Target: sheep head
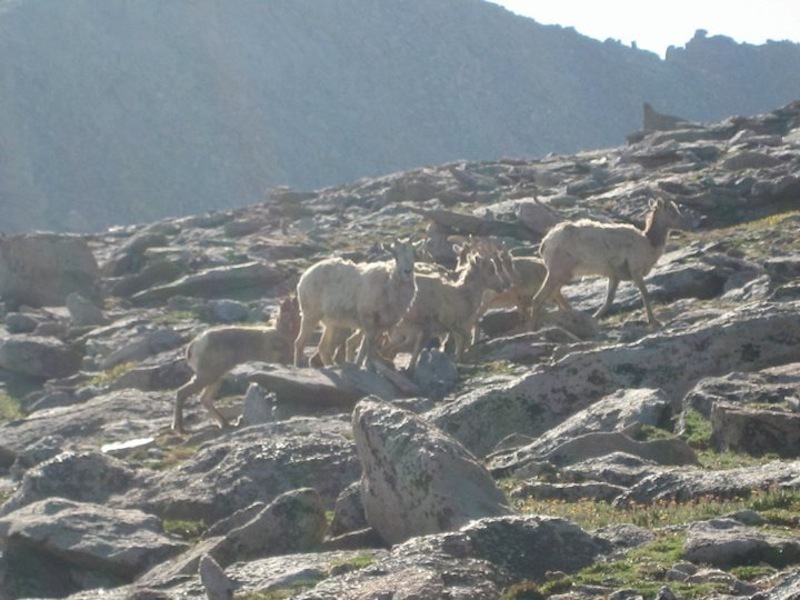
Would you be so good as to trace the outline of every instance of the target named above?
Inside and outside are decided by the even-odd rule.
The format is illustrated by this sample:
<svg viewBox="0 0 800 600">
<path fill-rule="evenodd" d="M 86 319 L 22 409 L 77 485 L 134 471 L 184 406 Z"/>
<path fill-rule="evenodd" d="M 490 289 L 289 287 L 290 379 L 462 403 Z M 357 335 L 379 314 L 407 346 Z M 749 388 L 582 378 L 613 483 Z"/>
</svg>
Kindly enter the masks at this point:
<svg viewBox="0 0 800 600">
<path fill-rule="evenodd" d="M 647 221 L 648 227 L 657 224 L 660 228 L 671 229 L 685 230 L 689 228 L 688 218 L 680 210 L 675 202 L 659 198 L 660 199 L 650 201 Z"/>
<path fill-rule="evenodd" d="M 414 275 L 415 249 L 413 245 L 410 241 L 397 239 L 384 248 L 394 255 L 396 273 L 404 280 L 409 280 L 413 279 Z"/>
</svg>

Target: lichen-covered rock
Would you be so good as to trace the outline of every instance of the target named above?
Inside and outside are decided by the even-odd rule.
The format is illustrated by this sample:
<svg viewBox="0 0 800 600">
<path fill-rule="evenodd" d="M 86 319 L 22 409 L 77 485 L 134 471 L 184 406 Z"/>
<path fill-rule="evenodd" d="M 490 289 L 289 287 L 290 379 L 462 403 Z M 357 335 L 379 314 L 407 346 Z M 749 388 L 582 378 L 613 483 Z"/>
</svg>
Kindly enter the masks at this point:
<svg viewBox="0 0 800 600">
<path fill-rule="evenodd" d="M 773 404 L 779 405 L 797 395 L 800 384 L 800 363 L 792 363 L 751 372 L 735 371 L 721 376 L 704 378 L 696 383 L 683 399 L 682 411 L 693 410 L 710 419 L 713 403 L 718 402 L 734 403 L 742 406 L 757 404 L 763 406 Z"/>
<path fill-rule="evenodd" d="M 726 313 L 718 318 L 679 330 L 666 331 L 659 335 L 648 336 L 634 343 L 573 352 L 554 364 L 536 368 L 510 383 L 484 387 L 431 411 L 430 419 L 480 457 L 486 455 L 499 440 L 514 432 L 537 437 L 570 416 L 616 390 L 631 387 L 661 388 L 672 401 L 676 412 L 680 407 L 679 399 L 700 378 L 720 375 L 736 370 L 752 370 L 795 360 L 800 339 L 800 302 L 750 304 Z"/>
<path fill-rule="evenodd" d="M 411 537 L 455 529 L 473 519 L 510 514 L 511 510 L 486 469 L 459 443 L 434 426 L 414 414 L 373 398 L 368 398 L 357 404 L 352 417 L 353 431 L 359 457 L 363 466 L 362 499 L 368 523 L 390 544 L 399 543 Z"/>
<path fill-rule="evenodd" d="M 676 469 L 655 474 L 640 481 L 627 492 L 618 497 L 614 502 L 615 506 L 647 505 L 658 502 L 685 502 L 708 497 L 719 499 L 724 499 L 748 497 L 756 490 L 764 491 L 788 485 L 800 478 L 800 461 L 775 461 L 756 467 L 743 467 L 719 471 L 710 471 L 692 468 Z"/>
<path fill-rule="evenodd" d="M 497 450 L 487 457 L 487 464 L 491 470 L 510 472 L 523 468 L 527 462 L 545 460 L 548 454 L 564 443 L 583 435 L 590 433 L 622 431 L 640 425 L 663 426 L 667 424 L 671 413 L 669 400 L 662 391 L 644 388 L 619 390 L 599 400 L 586 409 L 579 411 L 532 441 L 524 445 L 514 444 Z M 603 455 L 598 452 L 595 457 Z"/>
<path fill-rule="evenodd" d="M 126 506 L 137 506 L 168 518 L 199 520 L 212 524 L 256 502 L 270 502 L 282 493 L 302 487 L 313 487 L 318 491 L 326 508 L 332 508 L 340 492 L 359 477 L 360 467 L 353 442 L 343 437 L 345 423 L 326 423 L 313 419 L 295 419 L 288 421 L 246 427 L 208 442 L 178 468 L 162 474 L 154 474 L 143 487 L 127 495 L 123 500 Z"/>
<path fill-rule="evenodd" d="M 695 563 L 711 565 L 720 568 L 727 568 L 744 565 L 767 564 L 778 569 L 800 561 L 800 541 L 795 537 L 767 533 L 757 528 L 745 525 L 735 519 L 727 518 L 721 518 L 689 524 L 683 554 L 684 558 Z"/>
<path fill-rule="evenodd" d="M 86 451 L 77 453 L 63 453 L 43 462 L 25 473 L 22 483 L 12 496 L 0 508 L 0 515 L 8 514 L 26 505 L 53 497 L 72 500 L 78 502 L 102 503 L 108 500 L 110 496 L 124 492 L 137 478 L 137 473 L 123 462 L 98 452 Z"/>
<path fill-rule="evenodd" d="M 327 524 L 324 505 L 320 496 L 313 488 L 305 488 L 283 493 L 246 523 L 228 533 L 227 541 L 231 546 L 237 560 L 298 552 L 311 551 L 318 548 L 326 532 Z"/>
<path fill-rule="evenodd" d="M 188 548 L 186 544 L 163 534 L 160 519 L 137 510 L 123 510 L 58 498 L 51 498 L 30 504 L 0 518 L 0 538 L 6 546 L 21 546 L 85 569 L 112 573 L 129 580 L 146 569 Z M 47 577 L 48 573 L 40 573 L 39 577 Z"/>
<path fill-rule="evenodd" d="M 501 597 L 502 591 L 512 584 L 521 581 L 543 581 L 548 571 L 574 572 L 589 564 L 600 554 L 611 549 L 611 544 L 584 531 L 576 525 L 562 519 L 534 516 L 508 516 L 480 519 L 465 525 L 456 531 L 416 537 L 393 547 L 390 554 L 377 560 L 367 569 L 332 578 L 316 586 L 301 598 L 329 599 L 348 598 L 363 600 L 382 597 L 422 598 L 449 598 L 463 600 L 476 600 Z"/>
<path fill-rule="evenodd" d="M 788 458 L 800 457 L 800 413 L 778 408 L 771 409 L 742 406 L 723 402 L 715 402 L 711 411 L 712 443 L 719 452 L 742 452 L 756 456 L 762 456 L 769 453 Z"/>
</svg>

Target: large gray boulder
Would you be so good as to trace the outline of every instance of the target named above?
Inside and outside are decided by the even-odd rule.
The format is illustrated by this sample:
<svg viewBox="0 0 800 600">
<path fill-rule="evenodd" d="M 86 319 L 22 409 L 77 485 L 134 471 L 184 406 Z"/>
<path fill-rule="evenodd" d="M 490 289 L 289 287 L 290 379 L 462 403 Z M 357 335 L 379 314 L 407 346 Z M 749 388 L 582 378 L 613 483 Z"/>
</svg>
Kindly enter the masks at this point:
<svg viewBox="0 0 800 600">
<path fill-rule="evenodd" d="M 232 295 L 251 296 L 263 295 L 270 287 L 284 280 L 286 275 L 274 266 L 253 261 L 246 263 L 212 268 L 187 275 L 175 281 L 160 285 L 135 293 L 131 298 L 135 302 L 144 304 L 152 302 L 164 301 L 173 296 L 196 296 L 206 298 L 226 298 Z"/>
<path fill-rule="evenodd" d="M 114 574 L 129 580 L 146 569 L 186 549 L 188 545 L 164 535 L 159 518 L 139 511 L 114 509 L 94 504 L 77 502 L 60 498 L 51 498 L 28 505 L 0 518 L 0 539 L 5 547 L 20 546 L 69 563 L 79 568 Z"/>
<path fill-rule="evenodd" d="M 141 483 L 135 470 L 129 467 L 123 462 L 95 451 L 65 452 L 43 462 L 25 473 L 21 484 L 11 497 L 0 508 L 0 515 L 8 514 L 28 505 L 54 497 L 89 503 L 106 503 L 112 495 L 125 492 L 134 482 Z"/>
<path fill-rule="evenodd" d="M 362 500 L 368 522 L 388 544 L 395 544 L 416 536 L 452 530 L 473 519 L 512 514 L 502 493 L 495 485 L 487 470 L 459 443 L 431 424 L 414 414 L 374 398 L 367 398 L 358 403 L 353 411 L 352 424 L 357 451 L 363 467 L 362 486 Z"/>
<path fill-rule="evenodd" d="M 456 600 L 477 600 L 502 597 L 503 590 L 520 581 L 544 582 L 548 572 L 574 572 L 586 566 L 611 547 L 609 543 L 588 533 L 573 523 L 562 519 L 539 516 L 507 516 L 481 519 L 469 523 L 455 531 L 416 537 L 393 547 L 388 556 L 378 558 L 369 568 L 329 578 L 308 592 L 303 598 L 370 600 L 376 598 L 446 598 Z"/>
<path fill-rule="evenodd" d="M 269 556 L 288 555 L 297 552 L 311 552 L 319 549 L 327 527 L 325 508 L 319 495 L 313 488 L 304 488 L 281 494 L 269 504 L 257 503 L 239 512 L 223 522 L 218 523 L 202 540 L 188 551 L 155 567 L 139 578 L 139 583 L 162 586 L 196 572 L 205 558 L 210 557 L 224 569 L 237 562 L 250 561 Z"/>
<path fill-rule="evenodd" d="M 0 367 L 14 373 L 18 373 L 38 379 L 52 379 L 65 377 L 76 373 L 81 365 L 82 355 L 76 347 L 69 345 L 54 337 L 17 335 L 0 340 Z"/>
<path fill-rule="evenodd" d="M 0 296 L 9 306 L 16 307 L 23 304 L 36 307 L 63 305 L 68 294 L 75 292 L 86 298 L 96 301 L 100 299 L 99 284 L 99 268 L 86 239 L 76 236 L 45 233 L 39 233 L 0 238 Z"/>
<path fill-rule="evenodd" d="M 166 518 L 201 520 L 212 524 L 256 502 L 270 503 L 280 494 L 303 487 L 313 487 L 319 493 L 326 509 L 332 509 L 337 498 L 343 489 L 358 479 L 360 468 L 353 442 L 344 437 L 346 423 L 327 423 L 311 418 L 256 425 L 232 431 L 202 445 L 197 452 L 177 469 L 155 474 L 143 486 L 118 500 L 126 506 L 140 507 Z"/>
<path fill-rule="evenodd" d="M 800 414 L 784 409 L 769 409 L 743 406 L 722 402 L 717 402 L 713 404 L 711 416 L 712 432 L 712 443 L 719 452 L 742 452 L 756 456 L 762 456 L 771 453 L 787 458 L 794 458 L 800 456 Z"/>
<path fill-rule="evenodd" d="M 791 486 L 800 478 L 800 461 L 776 461 L 753 467 L 743 467 L 719 471 L 710 471 L 694 468 L 676 469 L 655 474 L 645 478 L 636 484 L 628 491 L 615 499 L 614 504 L 618 506 L 647 505 L 660 502 L 667 503 L 672 501 L 685 502 L 707 498 L 725 499 L 746 497 L 758 490 L 765 491 L 786 485 Z"/>
<path fill-rule="evenodd" d="M 756 404 L 763 407 L 772 404 L 778 405 L 797 395 L 797 391 L 800 386 L 800 363 L 794 362 L 788 364 L 768 368 L 753 372 L 733 372 L 720 376 L 701 379 L 683 398 L 683 411 L 693 410 L 710 419 L 713 405 L 717 402 L 724 402 L 744 406 Z"/>
<path fill-rule="evenodd" d="M 0 448 L 20 458 L 22 467 L 30 468 L 43 460 L 40 450 L 43 440 L 56 439 L 62 450 L 82 450 L 88 447 L 96 449 L 107 443 L 120 443 L 139 438 L 152 437 L 170 424 L 174 405 L 174 395 L 170 393 L 147 393 L 131 389 L 126 389 L 96 396 L 83 402 L 76 400 L 73 405 L 39 410 L 31 413 L 24 419 L 0 423 Z M 48 449 L 45 458 L 51 458 L 55 455 Z"/>
<path fill-rule="evenodd" d="M 455 437 L 474 453 L 483 457 L 500 440 L 514 432 L 536 437 L 604 396 L 623 388 L 634 387 L 661 388 L 671 402 L 676 413 L 680 408 L 680 399 L 700 378 L 720 375 L 736 370 L 754 370 L 794 360 L 797 355 L 797 340 L 800 336 L 800 302 L 749 305 L 727 313 L 709 322 L 702 322 L 684 329 L 660 332 L 633 343 L 573 352 L 554 364 L 535 368 L 528 374 L 513 381 L 479 389 L 431 411 L 430 418 L 436 425 Z"/>
<path fill-rule="evenodd" d="M 230 532 L 227 536 L 227 540 L 233 548 L 237 561 L 250 558 L 317 550 L 323 539 L 327 528 L 325 507 L 319 493 L 312 488 L 304 488 L 284 493 L 279 496 L 248 522 Z"/>
<path fill-rule="evenodd" d="M 768 564 L 778 569 L 800 561 L 800 542 L 797 538 L 765 532 L 758 528 L 749 526 L 731 518 L 721 518 L 693 523 L 688 527 L 683 555 L 689 561 L 700 564 L 705 564 L 725 569 L 742 565 Z"/>
<path fill-rule="evenodd" d="M 532 440 L 525 438 L 515 444 L 513 436 L 486 458 L 491 470 L 518 470 L 529 462 L 545 460 L 552 451 L 573 439 L 592 433 L 604 433 L 619 432 L 641 425 L 662 426 L 668 424 L 670 413 L 670 402 L 661 390 L 645 389 L 620 390 L 599 400 L 587 408 L 569 417 L 565 421 Z M 594 456 L 604 455 L 599 450 Z"/>
</svg>

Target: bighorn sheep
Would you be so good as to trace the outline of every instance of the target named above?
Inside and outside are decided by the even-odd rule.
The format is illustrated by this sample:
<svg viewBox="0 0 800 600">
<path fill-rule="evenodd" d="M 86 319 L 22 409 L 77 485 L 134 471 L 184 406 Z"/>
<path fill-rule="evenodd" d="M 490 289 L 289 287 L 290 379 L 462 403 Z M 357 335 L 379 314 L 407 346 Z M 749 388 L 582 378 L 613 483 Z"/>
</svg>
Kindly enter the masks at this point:
<svg viewBox="0 0 800 600">
<path fill-rule="evenodd" d="M 534 257 L 520 257 L 512 257 L 511 264 L 511 270 L 513 277 L 513 283 L 504 291 L 490 299 L 485 309 L 515 307 L 526 318 L 531 316 L 532 299 L 540 288 L 547 274 L 547 268 L 541 259 Z M 570 306 L 559 290 L 555 290 L 551 298 L 560 308 L 569 310 Z"/>
<path fill-rule="evenodd" d="M 438 275 L 417 275 L 417 293 L 408 310 L 390 335 L 389 350 L 394 351 L 410 342 L 412 347 L 409 371 L 414 372 L 424 343 L 433 336 L 439 334 L 453 334 L 456 360 L 460 359 L 470 342 L 478 310 L 483 301 L 485 291 L 499 293 L 509 285 L 509 279 L 501 259 L 470 255 L 457 281 L 450 281 Z"/>
<path fill-rule="evenodd" d="M 183 417 L 183 407 L 187 399 L 199 392 L 202 405 L 209 411 L 221 428 L 228 427 L 228 422 L 214 405 L 214 397 L 221 384 L 223 376 L 236 365 L 251 361 L 287 363 L 292 359 L 292 343 L 299 328 L 299 316 L 296 300 L 292 298 L 285 298 L 280 303 L 274 327 L 242 326 L 224 326 L 211 328 L 201 333 L 188 344 L 186 351 L 186 362 L 194 373 L 191 380 L 177 390 L 175 410 L 171 429 L 184 434 Z"/>
<path fill-rule="evenodd" d="M 416 292 L 414 269 L 414 248 L 410 242 L 397 240 L 388 246 L 394 257 L 393 261 L 360 264 L 337 258 L 326 259 L 310 267 L 301 277 L 297 286 L 297 293 L 301 315 L 300 330 L 294 344 L 294 365 L 300 365 L 307 339 L 321 321 L 325 327 L 317 349 L 324 366 L 332 365 L 338 329 L 349 329 L 363 334 L 355 364 L 370 363 L 374 357 L 375 345 L 378 336 L 395 325 L 406 311 Z"/>
<path fill-rule="evenodd" d="M 584 219 L 574 222 L 563 222 L 553 227 L 544 237 L 540 246 L 540 251 L 547 269 L 545 280 L 533 300 L 532 312 L 534 325 L 545 302 L 560 290 L 562 286 L 575 276 L 586 275 L 602 275 L 608 278 L 607 295 L 604 304 L 594 313 L 595 319 L 603 316 L 611 306 L 620 281 L 632 281 L 639 289 L 650 325 L 658 323 L 653 313 L 644 280 L 663 252 L 670 230 L 685 228 L 685 218 L 674 203 L 660 199 L 651 203 L 644 230 L 625 224 L 606 224 Z"/>
<path fill-rule="evenodd" d="M 478 321 L 490 309 L 515 307 L 526 321 L 531 317 L 531 309 L 533 296 L 538 292 L 547 274 L 547 270 L 542 260 L 534 257 L 513 257 L 505 253 L 498 241 L 492 238 L 480 238 L 470 240 L 458 249 L 457 269 L 462 267 L 470 253 L 476 253 L 482 255 L 501 253 L 506 263 L 506 269 L 510 277 L 510 283 L 501 293 L 491 293 L 484 296 L 484 300 L 476 316 L 472 339 L 473 344 L 477 342 L 479 333 Z M 569 304 L 558 289 L 553 295 L 552 300 L 562 309 L 566 310 L 571 308 Z"/>
</svg>

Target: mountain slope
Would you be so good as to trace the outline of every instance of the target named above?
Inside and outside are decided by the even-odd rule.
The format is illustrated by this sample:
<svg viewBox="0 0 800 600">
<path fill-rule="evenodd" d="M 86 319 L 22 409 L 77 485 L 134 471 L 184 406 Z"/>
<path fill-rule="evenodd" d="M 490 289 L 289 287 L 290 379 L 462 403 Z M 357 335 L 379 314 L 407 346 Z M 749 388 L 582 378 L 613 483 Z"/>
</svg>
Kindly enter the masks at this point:
<svg viewBox="0 0 800 600">
<path fill-rule="evenodd" d="M 259 201 L 267 188 L 282 185 L 308 189 L 421 165 L 460 159 L 482 160 L 505 156 L 536 156 L 618 144 L 639 125 L 642 101 L 650 101 L 659 109 L 699 121 L 756 112 L 800 98 L 800 83 L 784 76 L 800 70 L 800 47 L 782 42 L 753 47 L 699 35 L 684 49 L 672 49 L 668 60 L 612 42 L 600 43 L 561 27 L 543 26 L 481 0 L 304 0 L 177 2 L 106 0 L 21 0 L 0 2 L 0 200 L 5 232 L 36 228 L 94 230 L 115 223 L 136 222 Z"/>
</svg>

